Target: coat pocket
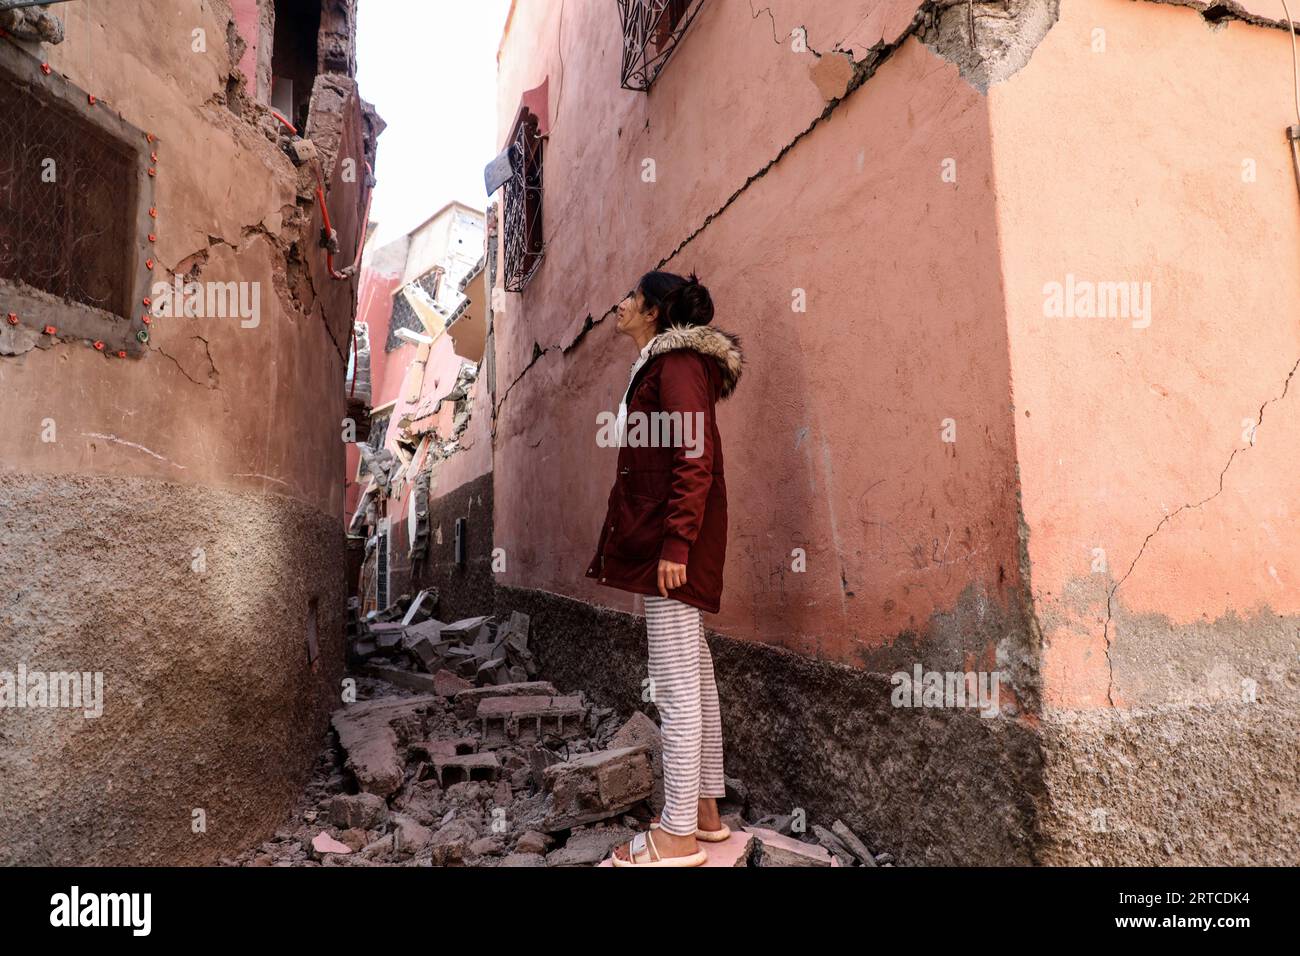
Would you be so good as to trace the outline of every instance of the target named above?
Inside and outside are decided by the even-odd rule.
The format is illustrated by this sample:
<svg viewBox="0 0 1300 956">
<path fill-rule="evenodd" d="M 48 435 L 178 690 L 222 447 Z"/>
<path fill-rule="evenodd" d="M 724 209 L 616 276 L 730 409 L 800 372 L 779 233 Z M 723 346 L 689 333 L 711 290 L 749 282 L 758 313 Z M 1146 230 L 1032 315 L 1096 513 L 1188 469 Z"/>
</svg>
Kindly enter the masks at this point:
<svg viewBox="0 0 1300 956">
<path fill-rule="evenodd" d="M 663 530 L 667 512 L 667 498 L 625 494 L 621 497 L 608 548 L 609 553 L 625 559 L 642 560 L 658 557 L 663 544 Z"/>
</svg>

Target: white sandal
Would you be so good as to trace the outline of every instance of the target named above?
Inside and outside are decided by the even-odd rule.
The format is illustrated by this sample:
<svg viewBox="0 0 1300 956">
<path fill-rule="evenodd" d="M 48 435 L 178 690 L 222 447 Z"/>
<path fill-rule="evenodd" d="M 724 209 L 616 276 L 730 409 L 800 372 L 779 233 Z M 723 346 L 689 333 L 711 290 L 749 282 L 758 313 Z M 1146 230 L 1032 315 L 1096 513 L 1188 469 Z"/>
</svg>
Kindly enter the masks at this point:
<svg viewBox="0 0 1300 956">
<path fill-rule="evenodd" d="M 611 857 L 614 866 L 628 867 L 633 866 L 666 867 L 693 867 L 703 865 L 707 860 L 707 853 L 702 849 L 691 855 L 664 858 L 659 853 L 648 831 L 637 834 L 631 841 L 629 859 L 620 859 L 616 854 Z M 644 859 L 637 859 L 642 854 Z"/>
<path fill-rule="evenodd" d="M 724 824 L 719 830 L 709 830 L 697 829 L 695 836 L 698 841 L 714 843 L 718 843 L 723 842 L 730 838 L 732 832 L 728 826 Z M 652 821 L 650 824 L 650 830 L 658 829 L 661 824 L 657 821 Z"/>
</svg>

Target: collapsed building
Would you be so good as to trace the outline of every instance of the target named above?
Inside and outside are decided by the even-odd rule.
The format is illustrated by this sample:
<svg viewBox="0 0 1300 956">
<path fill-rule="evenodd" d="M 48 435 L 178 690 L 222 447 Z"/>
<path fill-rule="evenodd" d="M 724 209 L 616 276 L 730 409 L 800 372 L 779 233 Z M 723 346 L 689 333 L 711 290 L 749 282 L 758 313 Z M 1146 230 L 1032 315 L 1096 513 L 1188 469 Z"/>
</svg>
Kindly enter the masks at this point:
<svg viewBox="0 0 1300 956">
<path fill-rule="evenodd" d="M 491 599 L 491 574 L 470 561 L 479 548 L 473 542 L 490 541 L 491 379 L 490 284 L 494 258 L 488 253 L 484 212 L 453 201 L 397 240 L 367 250 L 363 263 L 356 341 L 368 343 L 368 355 L 357 357 L 357 379 L 370 394 L 367 431 L 349 451 L 345 519 L 349 535 L 352 576 L 363 615 L 384 610 L 401 596 L 432 585 L 440 588 L 444 608 L 467 614 Z M 464 483 L 468 485 L 463 503 L 472 514 L 454 514 L 433 504 Z"/>
<path fill-rule="evenodd" d="M 0 14 L 0 555 L 7 597 L 0 605 L 0 864 L 169 864 L 210 862 L 271 831 L 300 794 L 332 713 L 344 667 L 345 555 L 341 533 L 344 389 L 377 139 L 384 125 L 356 89 L 354 0 L 173 0 L 167 16 L 146 16 L 129 0 L 32 7 Z M 37 674 L 98 679 L 103 712 L 90 717 L 29 687 L 21 706 L 11 676 Z"/>
</svg>

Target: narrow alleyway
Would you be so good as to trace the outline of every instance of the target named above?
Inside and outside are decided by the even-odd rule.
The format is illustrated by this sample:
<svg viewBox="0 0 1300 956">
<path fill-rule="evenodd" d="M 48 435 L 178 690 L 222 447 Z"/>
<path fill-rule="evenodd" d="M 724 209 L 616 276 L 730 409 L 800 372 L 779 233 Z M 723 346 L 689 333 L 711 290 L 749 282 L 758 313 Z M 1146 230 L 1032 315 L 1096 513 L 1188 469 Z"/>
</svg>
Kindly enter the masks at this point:
<svg viewBox="0 0 1300 956">
<path fill-rule="evenodd" d="M 664 808 L 663 739 L 668 739 L 670 794 L 718 793 L 729 839 L 707 846 L 711 866 L 936 867 L 1253 867 L 1289 865 L 1300 842 L 1300 546 L 1294 450 L 1300 440 L 1300 43 L 1295 0 L 853 0 L 420 3 L 416 0 L 166 0 L 147 16 L 130 0 L 0 1 L 0 867 L 199 866 L 212 879 L 259 880 L 216 867 L 601 866 Z"/>
<path fill-rule="evenodd" d="M 431 616 L 438 597 L 422 591 L 413 602 L 408 596 L 367 622 L 354 621 L 349 636 L 351 671 L 345 685 L 357 698 L 334 713 L 330 735 L 295 811 L 272 838 L 221 864 L 241 866 L 587 866 L 606 862 L 614 848 L 646 828 L 663 801 L 658 724 L 643 712 L 625 714 L 593 705 L 581 690 L 564 695 L 548 682 L 531 679 L 538 669 L 529 648 L 529 617 L 517 611 L 504 621 L 482 616 L 444 624 Z M 751 805 L 743 781 L 728 778 L 721 814 L 734 836 L 709 848 L 709 866 L 894 866 L 891 853 L 872 853 L 841 820 L 823 825 Z"/>
</svg>

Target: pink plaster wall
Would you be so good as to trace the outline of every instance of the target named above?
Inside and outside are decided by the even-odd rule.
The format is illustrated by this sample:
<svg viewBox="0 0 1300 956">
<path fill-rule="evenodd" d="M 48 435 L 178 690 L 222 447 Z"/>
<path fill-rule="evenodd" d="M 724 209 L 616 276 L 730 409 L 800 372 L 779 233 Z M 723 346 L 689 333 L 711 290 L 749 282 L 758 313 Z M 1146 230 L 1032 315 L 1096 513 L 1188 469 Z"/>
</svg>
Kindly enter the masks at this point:
<svg viewBox="0 0 1300 956">
<path fill-rule="evenodd" d="M 903 28 L 915 5 L 846 3 L 776 4 L 756 17 L 741 4 L 707 3 L 649 95 L 620 89 L 618 16 L 605 7 L 567 9 L 561 39 L 554 6 L 517 4 L 501 51 L 498 114 L 504 139 L 521 94 L 550 74 L 552 118 L 545 163 L 546 261 L 522 295 L 507 295 L 496 322 L 499 414 L 494 472 L 496 541 L 510 559 L 501 583 L 539 588 L 629 610 L 636 599 L 585 580 L 613 473 L 615 452 L 596 446 L 596 414 L 615 407 L 635 351 L 604 319 L 572 347 L 588 315 L 600 321 L 637 278 L 694 234 L 664 267 L 682 273 L 696 268 L 714 295 L 719 326 L 742 334 L 749 364 L 738 393 L 720 412 L 727 463 L 731 539 L 719 631 L 853 664 L 905 632 L 927 634 L 934 616 L 953 611 L 966 596 L 979 610 L 1008 604 L 1019 579 L 1010 390 L 986 103 L 949 65 L 912 40 L 872 79 L 705 226 L 705 220 L 814 121 L 826 105 L 807 73 L 813 59 L 773 40 L 803 22 L 813 49 L 864 45 Z M 940 182 L 940 163 L 952 156 L 962 171 L 957 185 Z M 957 422 L 956 445 L 939 440 L 945 417 Z M 793 548 L 807 549 L 807 572 L 791 571 Z M 640 180 L 645 157 L 657 161 L 657 184 Z M 808 311 L 791 312 L 793 289 L 807 290 Z"/>
<path fill-rule="evenodd" d="M 246 80 L 250 91 L 256 92 L 256 71 L 257 55 L 260 38 L 259 25 L 260 21 L 259 4 L 260 0 L 229 0 L 236 26 L 246 45 L 244 53 L 239 62 L 239 68 Z"/>
<path fill-rule="evenodd" d="M 385 263 L 384 267 L 378 268 L 368 264 L 362 268 L 358 296 L 357 321 L 368 326 L 370 346 L 371 408 L 380 407 L 395 397 L 398 386 L 392 385 L 393 365 L 405 369 L 404 362 L 391 363 L 392 353 L 386 353 L 384 348 L 391 322 L 392 297 L 400 282 L 400 272 L 390 263 Z M 354 444 L 347 444 L 345 457 L 344 522 L 349 524 L 367 480 L 355 481 L 360 455 Z M 414 352 L 414 346 L 404 345 L 396 351 L 409 357 Z"/>
</svg>

